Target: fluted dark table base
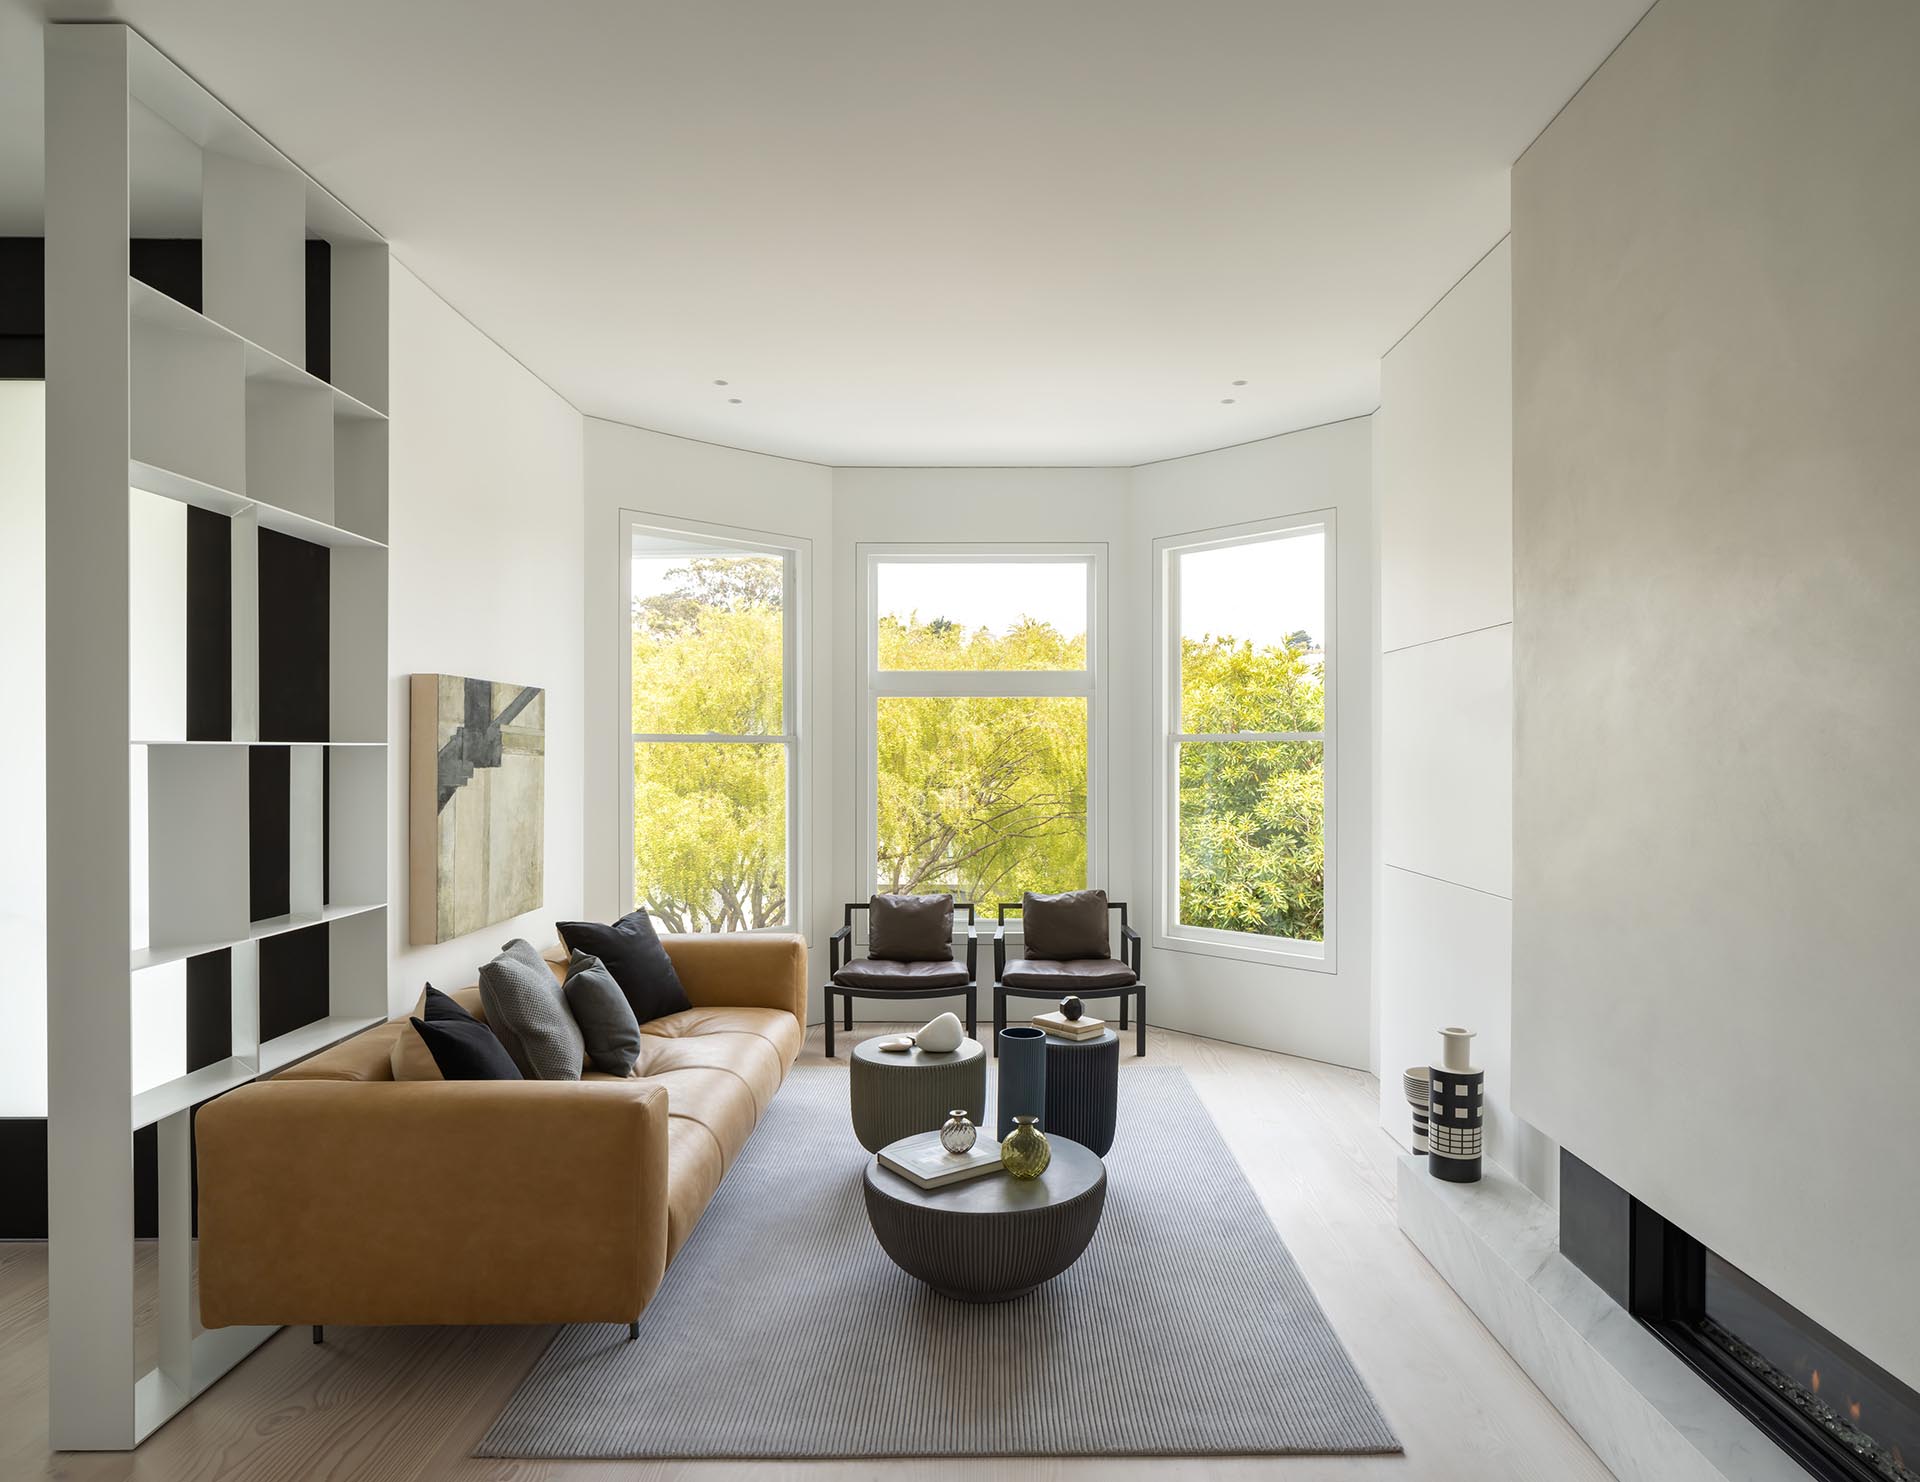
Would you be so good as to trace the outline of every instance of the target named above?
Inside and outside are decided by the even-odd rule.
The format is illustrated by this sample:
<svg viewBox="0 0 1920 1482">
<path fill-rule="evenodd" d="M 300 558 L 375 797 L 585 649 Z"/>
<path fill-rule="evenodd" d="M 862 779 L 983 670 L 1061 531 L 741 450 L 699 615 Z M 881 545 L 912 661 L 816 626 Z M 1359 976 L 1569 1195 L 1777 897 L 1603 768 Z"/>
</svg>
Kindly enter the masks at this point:
<svg viewBox="0 0 1920 1482">
<path fill-rule="evenodd" d="M 1089 1245 L 1104 1207 L 1107 1177 L 1101 1160 L 1071 1138 L 1050 1138 L 1053 1159 L 1040 1179 L 1023 1183 L 1002 1172 L 934 1190 L 924 1189 L 870 1161 L 865 1174 L 864 1197 L 869 1221 L 881 1246 L 896 1264 L 946 1297 L 974 1303 L 1002 1302 L 1027 1294 L 1070 1267 Z"/>
<path fill-rule="evenodd" d="M 1049 1035 L 1046 1043 L 1045 1106 L 1042 1128 L 1051 1138 L 1057 1134 L 1081 1143 L 1102 1158 L 1111 1150 L 1116 1134 L 1119 1063 L 1119 1036 L 1108 1029 L 1099 1038 L 1075 1042 Z"/>
</svg>

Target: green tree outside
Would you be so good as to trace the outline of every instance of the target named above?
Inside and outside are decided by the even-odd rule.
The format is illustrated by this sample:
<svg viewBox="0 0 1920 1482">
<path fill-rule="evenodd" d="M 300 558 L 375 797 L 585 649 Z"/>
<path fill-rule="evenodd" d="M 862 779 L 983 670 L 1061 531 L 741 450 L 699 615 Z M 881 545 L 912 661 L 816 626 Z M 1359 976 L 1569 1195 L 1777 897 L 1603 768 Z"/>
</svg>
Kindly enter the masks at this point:
<svg viewBox="0 0 1920 1482">
<path fill-rule="evenodd" d="M 1087 706 L 1074 697 L 885 697 L 878 702 L 877 880 L 888 891 L 950 890 L 987 912 L 1024 892 L 1079 888 L 1086 880 Z M 777 743 L 639 743 L 635 758 L 635 878 L 638 898 L 675 931 L 737 930 L 783 923 L 787 903 L 785 757 Z M 1181 915 L 1187 924 L 1319 941 L 1324 928 L 1323 753 L 1319 742 L 1183 743 L 1179 760 Z M 781 562 L 772 556 L 694 557 L 668 571 L 668 588 L 634 603 L 634 732 L 779 736 L 782 728 Z M 1214 636 L 1183 642 L 1182 729 L 1190 734 L 1320 730 L 1324 685 L 1306 634 L 1293 634 L 1282 648 Z M 883 667 L 898 670 L 1064 670 L 1085 666 L 1085 639 L 1027 619 L 1000 634 L 912 614 L 882 619 L 878 644 Z"/>
</svg>

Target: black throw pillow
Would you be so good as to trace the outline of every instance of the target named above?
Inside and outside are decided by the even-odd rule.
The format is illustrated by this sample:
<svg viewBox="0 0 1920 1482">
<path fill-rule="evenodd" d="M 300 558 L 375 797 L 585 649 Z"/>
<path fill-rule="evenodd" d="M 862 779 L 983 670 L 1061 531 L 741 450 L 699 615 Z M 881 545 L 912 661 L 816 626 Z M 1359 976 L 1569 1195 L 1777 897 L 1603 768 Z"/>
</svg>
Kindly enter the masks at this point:
<svg viewBox="0 0 1920 1482">
<path fill-rule="evenodd" d="M 557 933 L 570 950 L 599 958 L 627 998 L 637 1021 L 642 1024 L 693 1007 L 645 909 L 637 909 L 610 925 L 587 922 L 557 922 Z"/>
<path fill-rule="evenodd" d="M 503 1045 L 491 1029 L 468 1013 L 448 996 L 428 984 L 424 997 L 424 1016 L 409 1019 L 445 1080 L 509 1080 L 524 1079 Z"/>
</svg>

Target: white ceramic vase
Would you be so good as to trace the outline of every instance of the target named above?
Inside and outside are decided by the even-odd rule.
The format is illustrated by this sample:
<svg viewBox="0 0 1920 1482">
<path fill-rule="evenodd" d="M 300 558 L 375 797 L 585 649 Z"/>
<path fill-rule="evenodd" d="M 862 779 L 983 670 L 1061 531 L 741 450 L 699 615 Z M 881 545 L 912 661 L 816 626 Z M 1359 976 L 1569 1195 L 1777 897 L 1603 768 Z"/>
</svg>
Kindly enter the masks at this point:
<svg viewBox="0 0 1920 1482">
<path fill-rule="evenodd" d="M 1476 1032 L 1458 1026 L 1439 1029 L 1442 1045 L 1441 1068 L 1468 1073 L 1476 1068 L 1471 1065 L 1471 1044 Z"/>
</svg>

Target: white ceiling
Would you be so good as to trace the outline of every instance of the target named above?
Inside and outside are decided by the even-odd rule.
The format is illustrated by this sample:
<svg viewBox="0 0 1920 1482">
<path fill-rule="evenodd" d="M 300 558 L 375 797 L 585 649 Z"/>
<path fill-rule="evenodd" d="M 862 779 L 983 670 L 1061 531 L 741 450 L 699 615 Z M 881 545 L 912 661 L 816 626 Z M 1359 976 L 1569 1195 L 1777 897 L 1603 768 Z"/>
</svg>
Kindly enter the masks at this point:
<svg viewBox="0 0 1920 1482">
<path fill-rule="evenodd" d="M 1509 165 L 1639 16 L 1647 0 L 706 0 L 696 3 L 488 0 L 123 0 L 116 6 L 0 0 L 0 229 L 21 230 L 38 192 L 38 13 L 128 20 L 384 233 L 419 276 L 584 412 L 697 438 L 836 464 L 1131 464 L 1210 448 L 1369 411 L 1376 403 L 1378 357 L 1507 229 Z"/>
</svg>

